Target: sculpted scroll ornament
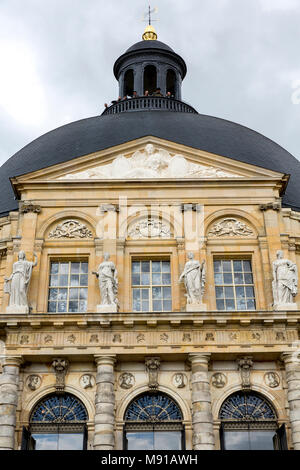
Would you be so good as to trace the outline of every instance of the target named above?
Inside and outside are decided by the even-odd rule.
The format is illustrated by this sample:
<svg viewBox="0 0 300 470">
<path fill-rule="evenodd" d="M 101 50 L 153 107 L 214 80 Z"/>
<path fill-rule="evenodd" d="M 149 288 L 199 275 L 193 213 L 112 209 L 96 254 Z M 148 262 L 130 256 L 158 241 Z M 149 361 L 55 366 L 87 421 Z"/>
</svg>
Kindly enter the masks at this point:
<svg viewBox="0 0 300 470">
<path fill-rule="evenodd" d="M 146 218 L 136 223 L 131 227 L 129 228 L 128 232 L 128 236 L 133 239 L 144 238 L 170 238 L 171 236 L 170 229 L 167 225 L 162 223 L 160 220 L 152 218 Z"/>
<path fill-rule="evenodd" d="M 92 238 L 92 232 L 83 224 L 76 220 L 66 220 L 58 225 L 54 230 L 49 233 L 49 238 L 58 238 L 56 239 L 63 238 L 73 239 L 80 238 Z"/>
<path fill-rule="evenodd" d="M 190 162 L 182 155 L 178 154 L 172 156 L 164 149 L 157 149 L 151 144 L 147 144 L 142 152 L 138 151 L 128 158 L 121 154 L 114 159 L 112 163 L 100 166 L 84 171 L 63 176 L 58 179 L 120 179 L 149 178 L 223 178 L 228 177 L 232 178 L 241 177 L 240 175 L 233 174 L 214 167 L 210 167 Z"/>
<path fill-rule="evenodd" d="M 226 218 L 221 221 L 214 224 L 210 231 L 209 230 L 208 235 L 218 237 L 248 237 L 254 235 L 254 231 L 246 224 L 234 218 Z"/>
<path fill-rule="evenodd" d="M 287 259 L 284 259 L 282 250 L 278 250 L 276 255 L 277 259 L 273 263 L 273 279 L 272 286 L 274 301 L 274 307 L 277 309 L 291 308 L 296 309 L 297 307 L 294 302 L 294 298 L 298 291 L 298 275 L 297 268 L 296 264 L 291 261 Z"/>
</svg>

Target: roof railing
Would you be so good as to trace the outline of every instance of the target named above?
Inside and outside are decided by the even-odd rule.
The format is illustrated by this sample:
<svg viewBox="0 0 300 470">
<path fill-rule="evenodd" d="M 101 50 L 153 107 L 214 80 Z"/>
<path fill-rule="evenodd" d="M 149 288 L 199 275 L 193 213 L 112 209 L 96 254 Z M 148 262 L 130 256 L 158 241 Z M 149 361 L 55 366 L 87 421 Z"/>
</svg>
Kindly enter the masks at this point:
<svg viewBox="0 0 300 470">
<path fill-rule="evenodd" d="M 130 98 L 120 101 L 106 108 L 102 114 L 103 115 L 119 114 L 125 112 L 148 111 L 147 110 L 179 112 L 188 113 L 198 114 L 196 110 L 191 106 L 179 100 L 171 98 L 164 97 L 150 96 L 142 96 L 144 97 Z"/>
</svg>

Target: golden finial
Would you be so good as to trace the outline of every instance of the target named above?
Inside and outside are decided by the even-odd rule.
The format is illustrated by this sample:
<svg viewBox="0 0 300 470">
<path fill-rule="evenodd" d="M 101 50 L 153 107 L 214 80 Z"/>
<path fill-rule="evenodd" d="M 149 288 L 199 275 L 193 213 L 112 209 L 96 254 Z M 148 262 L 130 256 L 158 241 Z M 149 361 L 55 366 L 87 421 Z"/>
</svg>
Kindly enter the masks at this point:
<svg viewBox="0 0 300 470">
<path fill-rule="evenodd" d="M 157 40 L 157 34 L 154 27 L 151 25 L 147 25 L 143 34 L 142 37 L 143 40 Z"/>
<path fill-rule="evenodd" d="M 147 15 L 148 16 L 148 20 L 147 18 L 148 23 L 142 36 L 142 39 L 145 40 L 157 40 L 157 34 L 154 27 L 152 26 L 151 21 L 157 21 L 152 19 L 151 15 L 154 13 L 157 13 L 157 8 L 151 9 L 150 5 L 149 5 L 147 14 L 144 15 L 144 19 Z"/>
</svg>

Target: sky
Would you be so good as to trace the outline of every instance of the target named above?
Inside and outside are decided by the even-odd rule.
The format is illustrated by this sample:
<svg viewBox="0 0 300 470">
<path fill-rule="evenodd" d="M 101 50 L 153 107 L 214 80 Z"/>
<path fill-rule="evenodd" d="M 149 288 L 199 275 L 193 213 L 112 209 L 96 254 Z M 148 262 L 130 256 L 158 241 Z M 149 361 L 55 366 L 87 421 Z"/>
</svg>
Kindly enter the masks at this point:
<svg viewBox="0 0 300 470">
<path fill-rule="evenodd" d="M 112 71 L 115 60 L 129 47 L 140 40 L 145 26 L 141 20 L 148 7 L 148 1 L 139 0 L 0 0 L 0 165 L 21 148 L 44 133 L 70 122 L 101 114 L 105 104 L 118 96 L 118 87 Z M 153 0 L 152 7 L 158 7 L 155 25 L 159 40 L 166 43 L 185 59 L 188 70 L 183 86 L 183 100 L 194 106 L 199 113 L 224 118 L 247 126 L 272 139 L 300 159 L 300 68 L 299 57 L 300 35 L 300 0 Z"/>
</svg>

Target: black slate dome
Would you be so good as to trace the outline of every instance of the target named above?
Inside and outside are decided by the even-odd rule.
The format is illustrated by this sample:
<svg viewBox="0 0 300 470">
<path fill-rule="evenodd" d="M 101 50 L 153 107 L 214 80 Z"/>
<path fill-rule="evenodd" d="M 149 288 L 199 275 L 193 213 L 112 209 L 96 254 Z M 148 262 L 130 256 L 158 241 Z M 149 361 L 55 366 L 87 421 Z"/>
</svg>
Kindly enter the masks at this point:
<svg viewBox="0 0 300 470">
<path fill-rule="evenodd" d="M 78 157 L 109 148 L 136 139 L 146 136 L 153 136 L 226 157 L 243 162 L 291 175 L 283 201 L 284 206 L 300 211 L 300 162 L 280 146 L 262 135 L 245 127 L 226 120 L 199 114 L 184 113 L 164 111 L 142 111 L 93 117 L 74 122 L 56 129 L 36 139 L 14 155 L 0 169 L 0 185 L 1 189 L 0 214 L 4 215 L 18 208 L 10 182 L 9 178 L 68 161 Z"/>
<path fill-rule="evenodd" d="M 93 117 L 74 122 L 49 132 L 30 143 L 9 159 L 0 169 L 0 186 L 1 190 L 0 207 L 0 216 L 19 209 L 9 178 L 45 168 L 147 136 L 152 136 L 230 158 L 234 160 L 259 166 L 264 168 L 291 175 L 283 200 L 284 206 L 300 211 L 300 162 L 283 148 L 261 134 L 235 123 L 214 117 L 199 114 L 189 105 L 181 101 L 181 84 L 186 72 L 186 66 L 184 60 L 165 44 L 152 38 L 158 37 L 152 26 L 147 26 L 143 37 L 150 39 L 136 43 L 117 59 L 114 70 L 122 92 L 126 89 L 126 73 L 128 82 L 134 79 L 134 89 L 144 90 L 147 68 L 151 63 L 152 71 L 156 71 L 156 86 L 160 86 L 162 91 L 173 84 L 174 90 L 173 99 L 162 96 L 143 96 L 143 92 L 137 97 L 118 102 L 105 110 L 102 116 Z M 168 75 L 171 69 L 174 74 Z M 173 83 L 169 77 L 173 76 Z"/>
</svg>

